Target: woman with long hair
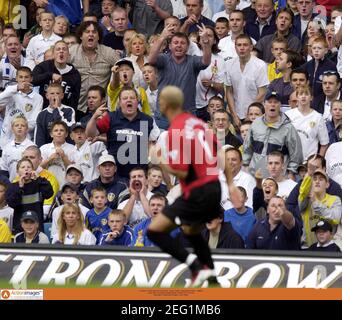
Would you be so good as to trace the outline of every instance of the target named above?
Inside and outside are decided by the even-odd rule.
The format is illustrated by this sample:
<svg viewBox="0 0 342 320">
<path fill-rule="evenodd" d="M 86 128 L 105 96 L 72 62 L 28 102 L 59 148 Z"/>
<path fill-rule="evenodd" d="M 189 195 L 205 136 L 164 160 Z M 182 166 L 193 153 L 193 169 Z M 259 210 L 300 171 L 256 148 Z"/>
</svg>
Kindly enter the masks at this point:
<svg viewBox="0 0 342 320">
<path fill-rule="evenodd" d="M 95 245 L 96 241 L 95 237 L 89 230 L 85 228 L 83 215 L 80 208 L 77 204 L 65 204 L 62 210 L 59 218 L 57 223 L 58 225 L 58 231 L 53 238 L 52 243 L 79 245 Z"/>
</svg>

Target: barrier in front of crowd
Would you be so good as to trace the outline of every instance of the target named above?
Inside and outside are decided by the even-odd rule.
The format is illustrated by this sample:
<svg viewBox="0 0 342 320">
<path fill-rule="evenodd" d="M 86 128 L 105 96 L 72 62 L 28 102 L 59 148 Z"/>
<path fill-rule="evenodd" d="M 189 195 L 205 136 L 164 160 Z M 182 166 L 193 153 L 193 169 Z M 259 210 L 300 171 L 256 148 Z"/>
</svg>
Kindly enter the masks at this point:
<svg viewBox="0 0 342 320">
<path fill-rule="evenodd" d="M 190 283 L 190 273 L 185 265 L 178 262 L 156 248 L 134 248 L 120 247 L 62 246 L 3 244 L 0 248 L 0 287 L 12 287 L 16 288 L 56 286 L 75 287 L 79 286 L 118 287 L 188 287 Z M 221 286 L 227 288 L 342 288 L 342 254 L 336 253 L 328 253 L 281 251 L 236 250 L 214 250 L 215 266 Z"/>
</svg>

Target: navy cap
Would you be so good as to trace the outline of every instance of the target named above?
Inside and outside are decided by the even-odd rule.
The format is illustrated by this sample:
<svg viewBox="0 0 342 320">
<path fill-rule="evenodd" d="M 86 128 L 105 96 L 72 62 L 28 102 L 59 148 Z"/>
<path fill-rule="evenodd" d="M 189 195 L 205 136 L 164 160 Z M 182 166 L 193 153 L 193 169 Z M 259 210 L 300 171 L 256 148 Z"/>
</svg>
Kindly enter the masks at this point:
<svg viewBox="0 0 342 320">
<path fill-rule="evenodd" d="M 79 191 L 78 190 L 77 186 L 71 183 L 65 183 L 61 189 L 62 194 L 64 192 L 66 188 L 69 188 L 75 192 Z"/>
<path fill-rule="evenodd" d="M 316 232 L 318 230 L 328 231 L 332 232 L 333 229 L 331 224 L 326 220 L 321 220 L 317 222 L 316 226 L 311 229 L 312 232 Z"/>
<path fill-rule="evenodd" d="M 80 122 L 77 122 L 71 126 L 71 131 L 76 130 L 74 129 L 81 128 L 86 129 L 86 125 L 85 124 Z"/>
<path fill-rule="evenodd" d="M 39 219 L 37 213 L 34 211 L 26 211 L 22 214 L 21 221 L 30 220 L 35 222 L 39 222 Z"/>
<path fill-rule="evenodd" d="M 129 60 L 125 59 L 120 59 L 122 60 L 118 60 L 115 64 L 116 66 L 127 65 L 134 71 L 133 63 Z"/>
<path fill-rule="evenodd" d="M 264 100 L 266 101 L 273 97 L 274 98 L 275 98 L 279 101 L 281 101 L 280 95 L 275 91 L 268 91 L 266 94 L 265 98 Z"/>
</svg>

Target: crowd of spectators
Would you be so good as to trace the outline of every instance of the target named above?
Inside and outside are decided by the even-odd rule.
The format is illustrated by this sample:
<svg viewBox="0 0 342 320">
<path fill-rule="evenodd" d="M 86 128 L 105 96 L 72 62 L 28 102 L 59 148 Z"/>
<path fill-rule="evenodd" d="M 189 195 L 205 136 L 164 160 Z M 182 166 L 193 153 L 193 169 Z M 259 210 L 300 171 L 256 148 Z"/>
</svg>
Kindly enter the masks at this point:
<svg viewBox="0 0 342 320">
<path fill-rule="evenodd" d="M 226 174 L 221 174 L 221 217 L 208 222 L 203 228 L 203 236 L 211 248 L 340 251 L 342 247 L 342 98 L 341 94 L 342 58 L 342 6 L 339 1 L 301 0 L 276 1 L 264 0 L 63 0 L 50 3 L 46 0 L 16 1 L 0 3 L 0 243 L 39 243 L 112 246 L 154 246 L 145 234 L 153 218 L 182 194 L 178 181 L 150 159 L 149 148 L 156 144 L 165 152 L 169 124 L 159 105 L 158 94 L 165 86 L 175 85 L 185 93 L 184 109 L 207 123 L 207 129 L 214 132 L 228 167 Z M 181 245 L 188 246 L 179 227 L 171 233 L 172 238 Z M 23 5 L 21 20 L 15 14 L 15 5 Z"/>
</svg>

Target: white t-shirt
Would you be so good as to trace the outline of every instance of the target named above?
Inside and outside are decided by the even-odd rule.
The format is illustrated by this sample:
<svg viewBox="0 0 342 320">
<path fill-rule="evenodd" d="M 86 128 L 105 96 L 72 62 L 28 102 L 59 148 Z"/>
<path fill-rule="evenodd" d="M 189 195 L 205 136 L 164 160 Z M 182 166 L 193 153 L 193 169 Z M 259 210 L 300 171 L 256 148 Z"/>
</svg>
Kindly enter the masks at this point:
<svg viewBox="0 0 342 320">
<path fill-rule="evenodd" d="M 84 179 L 83 178 L 83 182 L 89 182 L 99 177 L 99 172 L 97 168 L 99 158 L 102 155 L 109 154 L 104 143 L 100 141 L 98 141 L 92 144 L 86 140 L 85 143 L 78 149 L 75 145 L 74 148 L 73 161 L 81 167 Z"/>
<path fill-rule="evenodd" d="M 285 180 L 277 183 L 278 185 L 278 191 L 277 195 L 284 198 L 286 200 L 293 189 L 297 184 L 296 182 L 291 179 L 287 179 Z"/>
<path fill-rule="evenodd" d="M 4 208 L 0 209 L 0 218 L 4 220 L 7 224 L 10 229 L 11 230 L 12 230 L 13 224 L 13 217 L 14 209 L 6 205 Z"/>
<path fill-rule="evenodd" d="M 14 118 L 18 116 L 23 116 L 27 119 L 29 128 L 28 135 L 33 140 L 34 132 L 36 125 L 37 115 L 41 112 L 43 105 L 43 100 L 42 96 L 37 93 L 33 91 L 31 93 L 27 94 L 17 90 L 17 85 L 13 85 L 7 87 L 0 95 L 0 105 L 6 105 L 6 110 L 4 120 L 1 130 L 1 146 L 4 147 L 8 142 L 14 138 L 13 132 L 11 128 L 11 123 Z"/>
<path fill-rule="evenodd" d="M 327 173 L 329 177 L 339 184 L 342 188 L 342 141 L 334 143 L 328 148 L 328 149 L 325 156 L 326 162 Z"/>
<path fill-rule="evenodd" d="M 131 227 L 133 227 L 144 219 L 148 217 L 145 212 L 142 204 L 141 201 L 135 201 L 128 223 Z M 118 205 L 118 209 L 123 209 L 129 200 L 128 198 L 127 200 L 126 200 L 122 202 Z M 152 197 L 153 193 L 149 191 L 147 191 L 146 197 L 148 201 L 151 197 Z"/>
<path fill-rule="evenodd" d="M 238 57 L 235 47 L 235 40 L 233 40 L 231 35 L 229 33 L 229 35 L 219 40 L 218 48 L 222 51 L 219 52 L 219 54 L 225 61 Z M 254 46 L 256 43 L 256 42 L 252 37 L 251 39 Z"/>
<path fill-rule="evenodd" d="M 286 114 L 290 119 L 293 125 L 296 129 L 300 137 L 302 145 L 303 155 L 303 159 L 307 160 L 309 156 L 318 153 L 318 145 L 325 145 L 329 144 L 329 138 L 327 128 L 322 115 L 313 109 L 309 114 L 303 115 L 297 107 L 286 112 Z"/>
<path fill-rule="evenodd" d="M 217 13 L 214 14 L 212 18 L 212 21 L 215 22 L 216 22 L 217 19 L 221 17 L 223 17 L 229 20 L 229 13 L 228 15 L 224 9 L 223 11 L 221 11 Z"/>
<path fill-rule="evenodd" d="M 57 179 L 60 186 L 63 186 L 65 183 L 66 168 L 61 158 L 58 158 L 51 162 L 48 168 L 45 169 L 49 170 L 52 174 L 53 173 Z M 50 156 L 52 154 L 56 152 L 55 144 L 51 143 L 47 143 L 40 147 L 41 153 L 43 160 L 47 160 Z M 75 150 L 74 152 L 74 145 L 65 142 L 61 147 L 68 158 L 71 162 L 73 162 Z"/>
<path fill-rule="evenodd" d="M 246 64 L 243 73 L 241 70 L 240 65 L 240 61 L 238 57 L 227 61 L 227 74 L 226 85 L 233 88 L 233 94 L 235 106 L 235 110 L 239 118 L 242 119 L 246 118 L 248 107 L 254 101 L 258 94 L 258 88 L 267 86 L 269 83 L 267 72 L 267 64 L 260 59 L 253 56 L 251 56 L 250 60 Z"/>
<path fill-rule="evenodd" d="M 220 56 L 216 54 L 212 54 L 211 61 L 210 65 L 205 69 L 200 71 L 197 78 L 196 89 L 196 108 L 202 108 L 207 106 L 210 98 L 218 93 L 212 88 L 208 88 L 204 87 L 201 81 L 204 79 L 209 79 L 216 83 L 222 83 L 223 85 L 226 75 L 226 65 L 224 61 Z"/>
<path fill-rule="evenodd" d="M 233 179 L 234 185 L 243 187 L 246 190 L 248 199 L 247 200 L 245 205 L 249 207 L 253 208 L 253 189 L 255 188 L 256 184 L 255 178 L 251 175 L 241 170 L 240 171 Z M 219 179 L 220 177 L 221 187 L 221 204 L 225 211 L 226 210 L 227 210 L 233 207 L 233 206 L 230 200 L 229 201 L 230 197 L 228 189 L 225 178 L 223 180 L 220 172 Z"/>
<path fill-rule="evenodd" d="M 96 239 L 94 235 L 87 229 L 84 229 L 81 235 L 77 244 L 80 245 L 95 245 L 96 243 Z M 74 239 L 74 235 L 72 234 L 67 233 L 63 244 L 69 245 L 73 245 Z M 58 234 L 55 234 L 54 238 L 53 236 L 52 244 L 54 244 L 57 242 L 59 242 L 59 238 Z"/>
<path fill-rule="evenodd" d="M 58 234 L 58 220 L 60 216 L 62 210 L 64 206 L 65 205 L 63 205 L 54 209 L 52 213 L 52 217 L 51 232 L 51 238 L 53 238 L 55 234 Z M 80 208 L 84 218 L 84 222 L 87 213 L 89 210 L 90 209 L 80 204 L 77 205 L 80 207 Z"/>
<path fill-rule="evenodd" d="M 63 39 L 61 37 L 53 33 L 52 33 L 50 37 L 48 38 L 44 38 L 42 34 L 39 34 L 31 38 L 26 50 L 26 59 L 25 66 L 29 67 L 32 71 L 36 65 L 44 61 L 44 53 L 52 46 L 58 41 Z"/>
<path fill-rule="evenodd" d="M 0 160 L 0 166 L 1 170 L 8 171 L 9 173 L 9 180 L 12 182 L 17 175 L 17 169 L 16 169 L 18 161 L 22 159 L 22 154 L 26 149 L 28 147 L 35 144 L 32 141 L 26 138 L 24 141 L 19 144 L 15 143 L 14 139 L 6 145 L 3 149 L 2 157 Z"/>
</svg>

